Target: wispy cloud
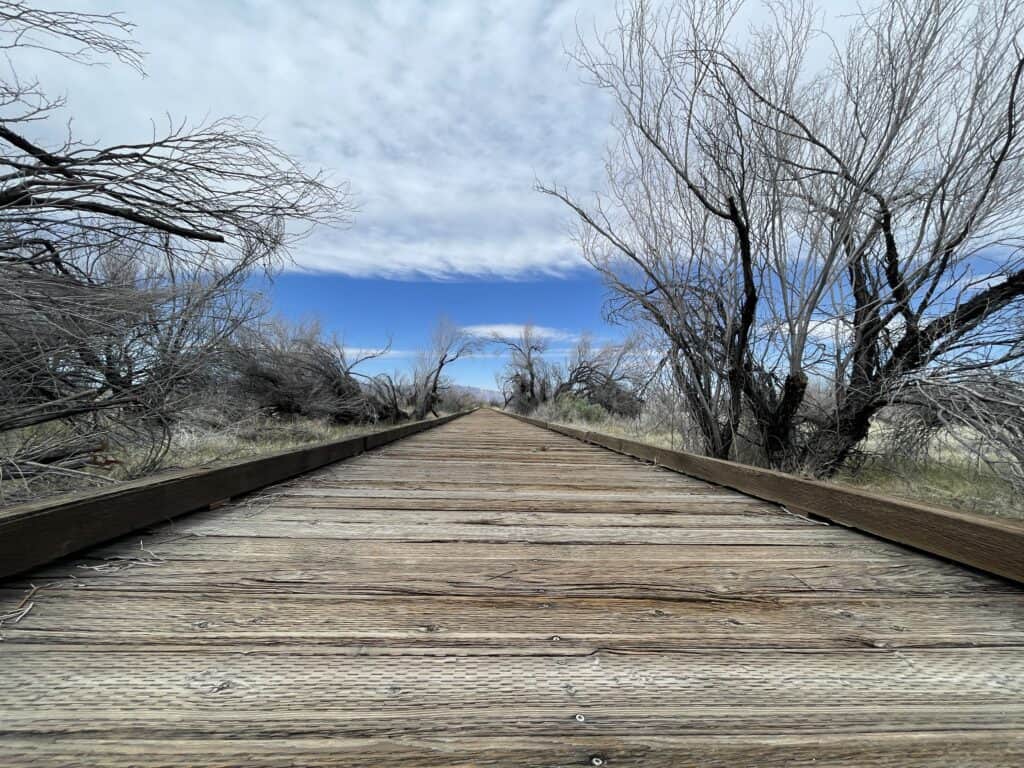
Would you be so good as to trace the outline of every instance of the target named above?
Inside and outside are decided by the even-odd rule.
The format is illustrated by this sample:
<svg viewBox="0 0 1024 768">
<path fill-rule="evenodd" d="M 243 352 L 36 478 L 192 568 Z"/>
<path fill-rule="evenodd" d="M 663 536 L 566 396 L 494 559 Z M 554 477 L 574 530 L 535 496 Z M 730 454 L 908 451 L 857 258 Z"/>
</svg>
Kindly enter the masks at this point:
<svg viewBox="0 0 1024 768">
<path fill-rule="evenodd" d="M 343 348 L 346 358 L 351 361 L 361 358 L 394 359 L 405 359 L 414 357 L 419 353 L 415 350 L 375 348 L 371 347 L 351 347 L 347 346 Z"/>
<path fill-rule="evenodd" d="M 526 324 L 500 323 L 498 324 L 480 324 L 464 326 L 463 330 L 474 335 L 486 338 L 498 337 L 513 338 L 520 337 Z M 537 337 L 546 341 L 570 342 L 578 339 L 580 334 L 567 330 L 535 325 L 531 328 Z"/>
<path fill-rule="evenodd" d="M 294 251 L 298 267 L 360 276 L 454 278 L 469 276 L 500 278 L 566 274 L 583 266 L 566 234 L 566 215 L 556 202 L 533 191 L 535 178 L 567 184 L 582 195 L 601 186 L 603 147 L 609 137 L 610 106 L 605 96 L 583 82 L 563 52 L 575 40 L 576 28 L 609 27 L 615 0 L 581 3 L 574 0 L 505 0 L 501 2 L 339 2 L 327 0 L 281 3 L 183 1 L 172 3 L 129 3 L 124 14 L 138 25 L 136 36 L 148 54 L 145 80 L 123 67 L 83 68 L 53 57 L 30 56 L 23 76 L 37 75 L 53 93 L 66 93 L 76 134 L 85 140 L 111 143 L 149 137 L 167 115 L 195 120 L 227 114 L 254 116 L 268 135 L 308 165 L 322 167 L 351 182 L 362 209 L 351 231 L 320 231 Z M 110 0 L 78 0 L 78 9 L 103 13 L 113 10 Z M 65 126 L 57 120 L 49 129 L 51 141 L 61 140 Z"/>
</svg>

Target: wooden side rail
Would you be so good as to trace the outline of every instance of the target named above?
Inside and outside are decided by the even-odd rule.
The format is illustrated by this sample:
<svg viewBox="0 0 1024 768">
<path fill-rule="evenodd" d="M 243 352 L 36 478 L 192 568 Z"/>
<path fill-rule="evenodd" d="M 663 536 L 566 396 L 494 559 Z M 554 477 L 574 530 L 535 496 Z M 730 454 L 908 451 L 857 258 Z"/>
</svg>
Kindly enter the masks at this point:
<svg viewBox="0 0 1024 768">
<path fill-rule="evenodd" d="M 780 472 L 658 447 L 622 438 L 560 425 L 505 412 L 514 418 L 565 435 L 782 505 L 793 511 L 822 518 L 1019 582 L 1024 582 L 1024 523 L 956 512 L 891 498 L 842 485 L 811 480 Z"/>
<path fill-rule="evenodd" d="M 258 457 L 218 463 L 165 473 L 121 484 L 108 490 L 79 492 L 0 510 L 0 579 L 91 546 L 293 477 L 445 423 L 471 412 L 467 411 L 434 419 L 415 422 L 339 441 L 322 443 Z"/>
</svg>

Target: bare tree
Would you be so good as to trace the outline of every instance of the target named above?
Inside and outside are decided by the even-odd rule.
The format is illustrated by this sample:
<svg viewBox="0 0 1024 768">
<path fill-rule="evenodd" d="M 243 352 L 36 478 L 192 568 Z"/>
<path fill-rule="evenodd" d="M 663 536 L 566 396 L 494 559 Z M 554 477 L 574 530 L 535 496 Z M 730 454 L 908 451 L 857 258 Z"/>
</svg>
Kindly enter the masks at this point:
<svg viewBox="0 0 1024 768">
<path fill-rule="evenodd" d="M 918 461 L 929 458 L 936 449 L 951 445 L 1008 483 L 1018 495 L 1024 491 L 1024 381 L 1001 371 L 986 370 L 982 371 L 944 373 L 935 370 L 933 379 L 918 381 L 905 387 L 899 405 L 892 408 L 888 447 L 891 456 Z"/>
<path fill-rule="evenodd" d="M 414 380 L 414 401 L 413 418 L 418 420 L 426 418 L 428 412 L 437 415 L 437 408 L 443 383 L 443 375 L 445 368 L 460 359 L 476 351 L 480 347 L 481 341 L 454 324 L 447 317 L 440 317 L 432 332 L 430 349 L 421 354 L 416 369 Z"/>
<path fill-rule="evenodd" d="M 245 289 L 246 271 L 224 266 L 212 253 L 205 262 L 193 262 L 192 269 L 168 268 L 175 256 L 164 252 L 139 253 L 111 250 L 80 261 L 76 275 L 56 275 L 44 270 L 27 270 L 18 265 L 0 265 L 0 431 L 7 445 L 4 473 L 7 477 L 26 477 L 56 468 L 77 468 L 100 460 L 95 453 L 129 441 L 135 448 L 135 467 L 142 472 L 156 464 L 166 449 L 175 416 L 205 382 L 214 361 L 238 329 L 261 310 Z"/>
<path fill-rule="evenodd" d="M 592 404 L 599 405 L 612 415 L 634 417 L 639 414 L 642 403 L 637 386 L 643 378 L 636 352 L 636 339 L 629 339 L 620 344 L 609 344 L 599 348 L 595 348 L 589 335 L 583 334 L 566 363 L 565 370 L 554 389 L 553 396 L 556 400 L 563 395 L 572 394 Z"/>
<path fill-rule="evenodd" d="M 48 97 L 39 82 L 16 73 L 19 51 L 40 49 L 81 65 L 114 60 L 141 71 L 142 55 L 130 36 L 132 25 L 119 16 L 35 9 L 21 2 L 0 2 L 0 44 L 12 65 L 0 79 L 0 447 L 5 477 L 24 477 L 57 468 L 73 473 L 111 443 L 135 442 L 135 452 L 148 456 L 135 467 L 140 472 L 155 465 L 167 446 L 172 422 L 215 369 L 224 368 L 224 352 L 262 308 L 245 286 L 252 269 L 273 267 L 287 256 L 287 247 L 317 223 L 346 224 L 354 208 L 346 186 L 330 184 L 322 174 L 310 174 L 244 122 L 229 118 L 190 128 L 180 123 L 137 143 L 96 148 L 70 136 L 54 147 L 33 139 L 37 122 L 58 120 L 65 101 Z"/>
<path fill-rule="evenodd" d="M 358 377 L 357 367 L 387 352 L 387 348 L 376 350 L 361 350 L 352 356 L 342 340 L 335 336 L 326 336 L 317 322 L 291 324 L 281 318 L 241 330 L 233 355 L 238 376 L 237 386 L 242 396 L 250 398 L 260 410 L 273 415 L 289 417 L 300 416 L 327 420 L 340 424 L 378 420 L 379 416 Z"/>
<path fill-rule="evenodd" d="M 375 415 L 375 419 L 380 421 L 399 422 L 409 420 L 410 414 L 408 404 L 411 399 L 414 388 L 405 375 L 399 372 L 393 374 L 381 373 L 367 379 L 364 384 L 372 411 Z"/>
<path fill-rule="evenodd" d="M 510 357 L 499 382 L 503 393 L 505 405 L 521 413 L 528 413 L 552 396 L 554 385 L 551 365 L 543 358 L 550 344 L 531 322 L 523 326 L 518 336 L 495 334 L 491 337 L 491 341 L 505 348 Z"/>
<path fill-rule="evenodd" d="M 639 1 L 621 13 L 619 26 L 602 42 L 580 45 L 575 59 L 617 101 L 619 139 L 608 158 L 609 193 L 588 206 L 557 187 L 541 187 L 570 206 L 580 223 L 579 238 L 585 255 L 616 293 L 612 315 L 655 326 L 665 336 L 666 358 L 709 454 L 734 456 L 739 437 L 773 467 L 805 467 L 822 476 L 835 472 L 867 434 L 874 416 L 939 371 L 1015 370 L 1022 352 L 1011 322 L 1024 294 L 1020 244 L 1024 171 L 1017 123 L 1023 58 L 1015 42 L 1024 20 L 1021 2 L 898 0 L 861 13 L 845 46 L 837 46 L 829 68 L 815 72 L 806 67 L 816 16 L 808 3 L 773 6 L 772 21 L 753 32 L 742 48 L 733 42 L 731 27 L 739 2 L 694 0 L 653 8 Z M 809 396 L 811 382 L 827 399 Z"/>
</svg>

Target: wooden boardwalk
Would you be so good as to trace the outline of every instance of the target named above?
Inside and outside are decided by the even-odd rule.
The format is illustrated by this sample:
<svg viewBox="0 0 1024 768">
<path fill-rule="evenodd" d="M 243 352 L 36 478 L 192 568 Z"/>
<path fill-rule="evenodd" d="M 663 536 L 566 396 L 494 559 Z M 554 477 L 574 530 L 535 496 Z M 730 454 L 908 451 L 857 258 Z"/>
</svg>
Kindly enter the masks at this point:
<svg viewBox="0 0 1024 768">
<path fill-rule="evenodd" d="M 199 513 L 7 582 L 0 588 L 0 614 L 31 610 L 0 627 L 0 765 L 511 766 L 1024 766 L 1024 590 L 1011 584 L 659 468 L 487 411 L 477 413 L 208 512 Z"/>
</svg>

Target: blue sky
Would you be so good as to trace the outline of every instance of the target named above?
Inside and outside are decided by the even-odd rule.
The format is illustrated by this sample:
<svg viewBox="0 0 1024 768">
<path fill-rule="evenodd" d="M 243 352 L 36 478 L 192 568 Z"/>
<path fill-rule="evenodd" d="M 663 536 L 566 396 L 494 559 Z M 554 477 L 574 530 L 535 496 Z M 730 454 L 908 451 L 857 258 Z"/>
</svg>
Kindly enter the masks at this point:
<svg viewBox="0 0 1024 768">
<path fill-rule="evenodd" d="M 294 321 L 317 317 L 344 336 L 345 345 L 355 348 L 376 348 L 392 339 L 392 350 L 387 357 L 369 362 L 364 369 L 367 373 L 388 372 L 410 366 L 416 349 L 427 346 L 432 324 L 442 314 L 461 326 L 513 325 L 531 321 L 549 335 L 550 353 L 556 360 L 565 357 L 580 331 L 590 331 L 603 338 L 620 336 L 622 330 L 605 326 L 601 317 L 604 289 L 592 272 L 581 270 L 569 277 L 513 280 L 468 279 L 437 281 L 356 278 L 335 274 L 311 274 L 289 273 L 281 276 L 267 289 L 275 310 Z M 464 385 L 495 389 L 494 373 L 502 364 L 502 359 L 485 354 L 452 365 L 451 376 Z"/>
</svg>

